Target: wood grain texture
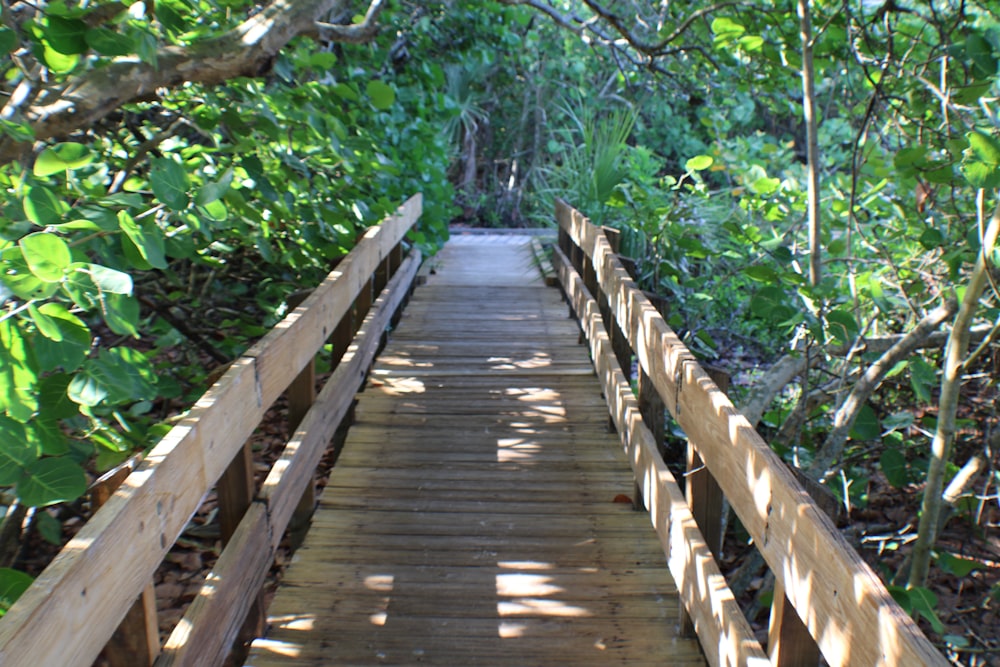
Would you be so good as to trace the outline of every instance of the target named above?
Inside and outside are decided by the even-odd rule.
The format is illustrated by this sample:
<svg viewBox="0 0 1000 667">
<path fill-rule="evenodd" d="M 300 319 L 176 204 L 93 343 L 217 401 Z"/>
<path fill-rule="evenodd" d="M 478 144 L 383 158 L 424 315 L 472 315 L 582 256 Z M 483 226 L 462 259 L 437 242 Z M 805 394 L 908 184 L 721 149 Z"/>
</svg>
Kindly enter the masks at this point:
<svg viewBox="0 0 1000 667">
<path fill-rule="evenodd" d="M 700 456 L 717 481 L 790 600 L 831 665 L 947 665 L 946 661 L 893 599 L 875 573 L 848 544 L 783 463 L 714 383 L 630 278 L 599 229 L 562 201 L 557 203 L 557 216 L 560 226 L 592 260 L 602 290 L 610 297 L 616 319 L 623 324 L 640 364 L 651 377 L 671 413 L 698 449 Z"/>
<path fill-rule="evenodd" d="M 255 643 L 247 665 L 419 664 L 442 665 L 519 665 L 704 664 L 697 641 L 677 639 L 677 590 L 663 561 L 663 550 L 645 518 L 619 497 L 632 493 L 632 476 L 617 438 L 606 431 L 607 410 L 584 347 L 566 345 L 566 335 L 577 336 L 556 290 L 546 289 L 523 239 L 458 238 L 444 248 L 426 286 L 419 288 L 359 399 L 357 418 L 321 498 L 313 526 L 269 610 L 270 632 Z M 531 361 L 513 373 L 503 366 Z M 578 368 L 580 373 L 567 378 L 565 368 Z"/>
</svg>

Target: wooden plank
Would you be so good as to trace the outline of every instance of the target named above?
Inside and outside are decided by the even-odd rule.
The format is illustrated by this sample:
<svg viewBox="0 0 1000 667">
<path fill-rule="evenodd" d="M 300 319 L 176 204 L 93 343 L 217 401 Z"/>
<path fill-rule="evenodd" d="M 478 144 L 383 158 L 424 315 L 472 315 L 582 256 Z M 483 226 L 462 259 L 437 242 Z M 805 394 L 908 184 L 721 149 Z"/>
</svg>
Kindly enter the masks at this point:
<svg viewBox="0 0 1000 667">
<path fill-rule="evenodd" d="M 579 213 L 560 201 L 556 207 L 559 223 L 593 260 L 601 286 L 612 298 L 617 321 L 627 324 L 627 333 L 640 364 L 649 373 L 672 415 L 699 449 L 701 455 L 788 596 L 831 665 L 891 663 L 945 665 L 946 661 L 893 599 L 876 575 L 852 548 L 770 448 L 705 373 L 695 359 L 638 289 L 611 251 L 605 238 Z"/>
<path fill-rule="evenodd" d="M 207 577 L 203 587 L 167 641 L 154 667 L 195 666 L 209 667 L 222 664 L 232 648 L 232 643 L 242 628 L 247 609 L 253 605 L 262 586 L 268 569 L 273 561 L 274 552 L 271 543 L 267 509 L 263 503 L 255 502 L 245 514 L 230 542 Z"/>
<path fill-rule="evenodd" d="M 604 329 L 597 303 L 586 289 L 580 277 L 561 253 L 556 253 L 555 260 L 560 277 L 586 332 L 604 391 L 647 507 L 650 519 L 659 537 L 671 572 L 681 592 L 681 596 L 710 665 L 767 665 L 767 658 L 738 605 L 700 531 L 682 492 L 663 460 L 656 439 L 643 421 L 639 404 L 617 362 L 609 336 Z"/>
</svg>

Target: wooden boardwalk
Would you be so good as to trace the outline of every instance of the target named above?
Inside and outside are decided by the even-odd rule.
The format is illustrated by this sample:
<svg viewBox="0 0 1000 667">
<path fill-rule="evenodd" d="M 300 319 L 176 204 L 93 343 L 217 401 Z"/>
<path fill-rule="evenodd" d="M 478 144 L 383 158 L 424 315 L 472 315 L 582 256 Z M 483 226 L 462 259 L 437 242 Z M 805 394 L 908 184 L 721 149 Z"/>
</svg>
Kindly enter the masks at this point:
<svg viewBox="0 0 1000 667">
<path fill-rule="evenodd" d="M 702 664 L 698 641 L 677 638 L 679 600 L 647 515 L 620 501 L 633 493 L 632 477 L 616 436 L 607 432 L 607 411 L 585 347 L 577 344 L 578 331 L 557 290 L 543 286 L 524 236 L 456 236 L 434 260 L 439 267 L 417 291 L 360 396 L 356 420 L 322 497 L 306 542 L 298 552 L 268 612 L 269 634 L 255 642 L 247 665 L 630 665 Z"/>
</svg>

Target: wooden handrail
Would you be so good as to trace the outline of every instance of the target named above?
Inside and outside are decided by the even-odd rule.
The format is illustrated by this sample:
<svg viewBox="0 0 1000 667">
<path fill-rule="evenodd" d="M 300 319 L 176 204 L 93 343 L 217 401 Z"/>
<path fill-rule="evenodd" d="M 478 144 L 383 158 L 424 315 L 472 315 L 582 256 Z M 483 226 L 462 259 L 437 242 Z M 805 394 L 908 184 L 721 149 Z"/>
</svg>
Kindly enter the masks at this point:
<svg viewBox="0 0 1000 667">
<path fill-rule="evenodd" d="M 89 520 L 0 621 L 0 664 L 75 667 L 90 667 L 180 534 L 204 497 L 237 455 L 268 409 L 323 347 L 378 268 L 397 251 L 404 236 L 419 218 L 423 202 L 417 194 L 379 225 L 368 230 L 358 244 L 301 305 L 232 365 L 187 414 L 152 450 L 103 507 Z M 244 613 L 257 594 L 280 537 L 308 479 L 299 473 L 293 481 L 274 481 L 248 508 L 208 580 L 199 601 L 210 598 L 213 611 L 227 605 L 226 618 L 208 616 L 223 640 L 215 650 L 224 651 L 243 619 L 230 618 Z M 318 402 L 350 401 L 363 377 L 385 325 L 416 272 L 420 254 L 415 251 L 386 288 L 397 292 L 379 300 L 355 341 L 353 356 L 338 367 L 343 388 L 328 383 Z M 195 648 L 193 641 L 172 638 L 171 651 L 159 657 L 158 664 L 200 664 Z M 304 443 L 309 425 L 324 419 L 309 411 L 289 445 Z M 328 438 L 319 446 L 297 446 L 313 460 L 319 458 Z M 186 619 L 179 631 L 193 637 L 205 630 Z M 284 456 L 278 461 L 289 469 L 302 470 L 301 459 Z M 309 435 L 318 442 L 322 433 Z"/>
<path fill-rule="evenodd" d="M 905 612 L 896 603 L 878 577 L 845 540 L 780 459 L 714 383 L 636 285 L 613 252 L 604 232 L 567 204 L 559 200 L 555 210 L 561 233 L 584 258 L 584 278 L 592 271 L 595 283 L 628 340 L 642 369 L 648 374 L 669 411 L 696 447 L 701 458 L 722 489 L 775 576 L 776 581 L 830 665 L 944 665 L 948 664 Z M 700 565 L 683 576 L 694 576 Z M 668 561 L 674 559 L 668 546 Z"/>
</svg>

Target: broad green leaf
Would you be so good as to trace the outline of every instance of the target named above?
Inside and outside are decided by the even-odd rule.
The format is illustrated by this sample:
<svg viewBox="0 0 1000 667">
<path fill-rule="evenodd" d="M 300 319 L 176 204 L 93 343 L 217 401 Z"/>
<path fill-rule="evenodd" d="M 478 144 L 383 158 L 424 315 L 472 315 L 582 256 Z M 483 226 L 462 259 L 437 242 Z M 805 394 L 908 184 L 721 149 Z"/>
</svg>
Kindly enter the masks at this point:
<svg viewBox="0 0 1000 667">
<path fill-rule="evenodd" d="M 0 617 L 4 616 L 7 612 L 19 598 L 30 586 L 34 580 L 31 576 L 23 572 L 9 568 L 0 568 Z"/>
<path fill-rule="evenodd" d="M 4 416 L 0 416 L 0 486 L 9 486 L 15 484 L 27 466 L 38 458 L 38 450 L 28 442 L 24 425 L 14 420 Z"/>
<path fill-rule="evenodd" d="M 39 460 L 29 466 L 17 484 L 16 491 L 21 502 L 31 507 L 42 507 L 62 502 L 68 502 L 77 499 L 86 491 L 87 485 L 86 475 L 80 465 L 65 457 L 48 457 Z"/>
<path fill-rule="evenodd" d="M 348 101 L 359 101 L 359 96 L 353 87 L 345 83 L 340 83 L 333 86 L 332 91 L 341 98 Z"/>
<path fill-rule="evenodd" d="M 62 216 L 68 207 L 47 187 L 43 185 L 35 185 L 29 188 L 23 202 L 23 206 L 26 217 L 32 222 L 41 227 L 62 223 Z"/>
<path fill-rule="evenodd" d="M 140 223 L 135 220 L 125 210 L 118 213 L 119 226 L 126 236 L 134 245 L 143 258 L 154 268 L 163 269 L 167 267 L 164 251 L 164 234 L 156 225 L 155 221 L 147 218 Z"/>
<path fill-rule="evenodd" d="M 73 142 L 65 142 L 47 148 L 38 156 L 33 167 L 34 176 L 44 177 L 68 170 L 73 170 L 91 163 L 94 159 L 94 155 L 88 146 Z"/>
<path fill-rule="evenodd" d="M 989 41 L 976 32 L 970 32 L 965 42 L 965 48 L 967 59 L 973 63 L 972 74 L 975 79 L 982 79 L 995 77 L 997 73 L 997 60 L 993 53 L 993 48 Z"/>
<path fill-rule="evenodd" d="M 154 158 L 150 176 L 151 187 L 156 197 L 172 210 L 179 211 L 185 209 L 189 202 L 187 192 L 189 185 L 188 176 L 184 166 L 174 159 L 166 158 Z"/>
<path fill-rule="evenodd" d="M 58 282 L 63 278 L 72 261 L 70 249 L 64 240 L 56 234 L 45 232 L 26 235 L 19 242 L 24 259 L 32 273 L 41 280 L 49 282 Z"/>
<path fill-rule="evenodd" d="M 978 131 L 973 131 L 966 135 L 969 142 L 969 146 L 964 155 L 962 166 L 963 172 L 973 187 L 989 189 L 1000 187 L 1000 141 L 985 133 Z"/>
<path fill-rule="evenodd" d="M 750 310 L 755 315 L 776 324 L 780 324 L 792 318 L 796 312 L 788 295 L 781 289 L 773 285 L 766 285 L 757 292 L 750 300 Z"/>
<path fill-rule="evenodd" d="M 17 36 L 15 32 L 8 28 L 4 27 L 0 29 L 0 54 L 6 54 L 13 50 L 17 44 Z"/>
<path fill-rule="evenodd" d="M 747 35 L 739 38 L 738 43 L 743 50 L 748 52 L 760 50 L 763 47 L 764 41 L 763 37 L 755 35 Z"/>
<path fill-rule="evenodd" d="M 379 80 L 372 80 L 367 83 L 366 88 L 367 93 L 374 107 L 379 110 L 386 110 L 392 107 L 395 101 L 395 91 L 391 86 Z"/>
<path fill-rule="evenodd" d="M 992 136 L 983 132 L 978 131 L 974 131 L 967 134 L 967 138 L 969 142 L 969 149 L 975 158 L 991 166 L 1000 166 L 1000 142 Z"/>
<path fill-rule="evenodd" d="M 881 427 L 874 409 L 866 403 L 860 410 L 850 431 L 850 437 L 855 440 L 874 440 L 879 438 L 881 434 Z"/>
<path fill-rule="evenodd" d="M 311 67 L 325 70 L 331 68 L 337 61 L 336 53 L 328 52 L 312 53 L 308 59 L 308 65 Z"/>
<path fill-rule="evenodd" d="M 779 280 L 777 273 L 769 267 L 761 265 L 752 265 L 743 269 L 743 273 L 753 280 L 764 283 L 773 284 L 777 284 Z"/>
<path fill-rule="evenodd" d="M 48 45 L 55 51 L 64 55 L 73 55 L 85 53 L 88 47 L 85 38 L 87 27 L 83 21 L 78 19 L 72 19 L 56 16 L 49 16 L 47 25 L 43 30 L 44 37 Z"/>
<path fill-rule="evenodd" d="M 229 191 L 233 180 L 234 170 L 231 168 L 225 171 L 218 181 L 207 183 L 199 189 L 195 197 L 195 205 L 204 206 L 220 199 Z"/>
<path fill-rule="evenodd" d="M 927 403 L 931 401 L 931 391 L 937 384 L 937 370 L 925 361 L 919 358 L 911 359 L 910 366 L 910 380 L 911 386 L 917 398 L 922 402 Z"/>
<path fill-rule="evenodd" d="M 49 317 L 43 314 L 34 303 L 28 305 L 28 312 L 38 331 L 45 337 L 57 343 L 63 340 L 63 335 L 56 322 Z"/>
<path fill-rule="evenodd" d="M 754 180 L 750 185 L 751 190 L 763 196 L 769 196 L 777 192 L 781 184 L 781 180 L 777 178 L 764 177 Z"/>
<path fill-rule="evenodd" d="M 909 482 L 909 478 L 905 456 L 898 449 L 892 448 L 887 448 L 882 454 L 879 461 L 880 467 L 888 482 L 895 488 L 900 488 L 904 486 Z"/>
<path fill-rule="evenodd" d="M 35 349 L 41 369 L 46 372 L 61 368 L 68 372 L 76 371 L 89 353 L 92 341 L 90 331 L 84 322 L 67 310 L 60 304 L 51 302 L 43 305 L 38 309 L 39 314 L 58 329 L 59 340 L 47 335 L 43 338 L 37 338 L 34 342 Z"/>
<path fill-rule="evenodd" d="M 707 155 L 698 155 L 687 160 L 685 166 L 686 170 L 690 172 L 704 170 L 710 168 L 714 162 L 714 158 Z"/>
<path fill-rule="evenodd" d="M 885 430 L 895 430 L 904 429 L 912 425 L 915 420 L 914 413 L 904 410 L 889 415 L 882 419 L 882 428 Z"/>
<path fill-rule="evenodd" d="M 0 321 L 0 412 L 5 412 L 12 418 L 19 422 L 24 423 L 30 419 L 38 408 L 38 401 L 35 389 L 38 380 L 37 363 L 33 350 L 28 344 L 13 317 Z"/>
<path fill-rule="evenodd" d="M 131 277 L 126 273 L 104 266 L 93 264 L 89 264 L 87 269 L 93 282 L 103 291 L 118 294 L 132 294 L 133 283 Z"/>
<path fill-rule="evenodd" d="M 96 52 L 102 55 L 111 57 L 128 55 L 135 52 L 136 48 L 135 40 L 125 34 L 103 27 L 97 27 L 86 31 L 85 36 L 86 43 Z"/>
<path fill-rule="evenodd" d="M 79 405 L 70 400 L 67 394 L 67 389 L 72 377 L 66 373 L 53 373 L 43 378 L 38 385 L 38 393 L 40 408 L 40 414 L 47 419 L 56 420 L 69 418 L 79 414 Z"/>
<path fill-rule="evenodd" d="M 85 372 L 79 372 L 72 379 L 67 388 L 67 395 L 74 402 L 84 406 L 92 407 L 97 405 L 107 397 L 108 392 L 106 387 L 100 382 L 89 375 Z"/>
<path fill-rule="evenodd" d="M 45 455 L 58 456 L 67 454 L 70 450 L 67 437 L 58 421 L 54 419 L 47 419 L 35 418 L 26 425 L 26 432 L 27 442 L 38 451 Z"/>
<path fill-rule="evenodd" d="M 941 634 L 944 632 L 944 627 L 937 615 L 935 609 L 938 602 L 937 596 L 930 590 L 924 587 L 910 587 L 908 591 L 911 607 L 911 613 L 922 615 L 931 624 L 932 628 L 936 633 Z"/>
<path fill-rule="evenodd" d="M 31 270 L 25 260 L 20 247 L 16 246 L 0 252 L 0 259 L 3 263 L 5 269 L 0 272 L 0 280 L 11 293 L 25 301 L 46 299 L 54 294 L 58 289 L 59 285 L 54 282 L 50 282 L 39 279 Z"/>
<path fill-rule="evenodd" d="M 979 569 L 987 569 L 987 565 L 979 561 L 973 559 L 957 556 L 947 552 L 942 552 L 937 555 L 937 565 L 944 571 L 960 578 L 968 576 L 972 572 Z"/>
<path fill-rule="evenodd" d="M 744 34 L 746 30 L 744 26 L 727 17 L 720 17 L 713 20 L 711 24 L 711 29 L 715 37 L 716 45 L 721 44 L 737 38 Z"/>
<path fill-rule="evenodd" d="M 34 129 L 26 123 L 22 122 L 18 122 L 0 119 L 0 133 L 6 135 L 19 142 L 33 141 L 35 137 Z"/>
<path fill-rule="evenodd" d="M 62 542 L 62 523 L 46 511 L 35 512 L 34 519 L 34 524 L 40 535 L 48 542 L 53 545 L 60 546 Z"/>
<path fill-rule="evenodd" d="M 925 146 L 919 145 L 914 147 L 905 148 L 897 152 L 894 158 L 894 166 L 898 169 L 902 169 L 914 165 L 922 164 L 927 151 Z"/>
<path fill-rule="evenodd" d="M 114 332 L 121 335 L 127 335 L 136 338 L 140 337 L 138 327 L 140 312 L 138 300 L 134 296 L 111 293 L 107 293 L 103 299 L 103 314 L 108 327 Z"/>
<path fill-rule="evenodd" d="M 851 313 L 843 309 L 838 309 L 827 313 L 828 333 L 833 337 L 841 344 L 848 344 L 852 342 L 859 332 L 859 327 L 855 318 Z"/>
<path fill-rule="evenodd" d="M 43 44 L 43 59 L 47 67 L 54 72 L 61 74 L 67 73 L 71 71 L 76 67 L 80 60 L 80 55 L 67 55 L 59 52 L 47 42 Z"/>
</svg>

